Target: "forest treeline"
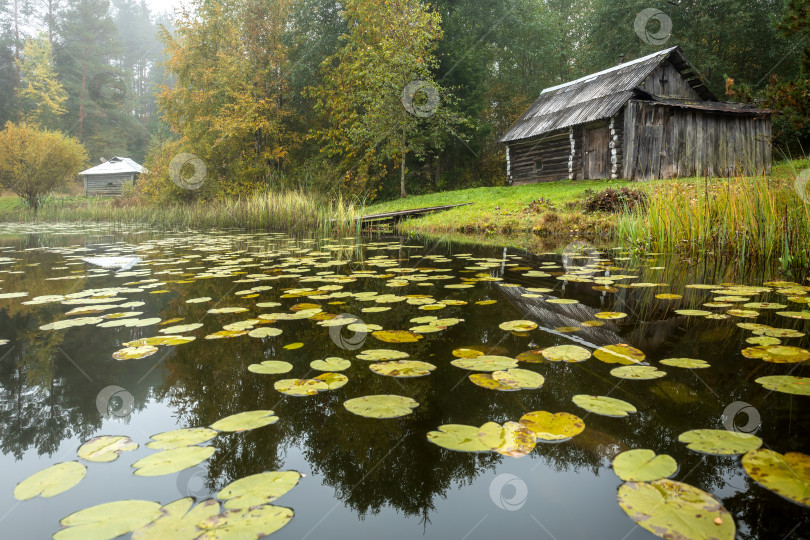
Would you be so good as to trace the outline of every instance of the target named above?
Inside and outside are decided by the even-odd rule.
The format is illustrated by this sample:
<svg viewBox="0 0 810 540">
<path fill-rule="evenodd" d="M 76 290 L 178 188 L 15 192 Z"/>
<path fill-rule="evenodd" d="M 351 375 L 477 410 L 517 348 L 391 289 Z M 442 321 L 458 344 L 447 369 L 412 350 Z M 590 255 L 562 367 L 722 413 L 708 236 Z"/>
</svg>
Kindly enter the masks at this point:
<svg viewBox="0 0 810 540">
<path fill-rule="evenodd" d="M 504 182 L 504 149 L 496 140 L 544 88 L 677 44 L 721 100 L 761 100 L 778 113 L 774 121 L 776 156 L 805 153 L 810 142 L 810 6 L 805 0 L 435 0 L 192 0 L 171 14 L 153 14 L 142 0 L 0 0 L 0 122 L 23 122 L 61 132 L 82 142 L 92 164 L 115 155 L 130 156 L 150 169 L 138 189 L 152 200 L 241 196 L 257 190 L 299 188 L 325 193 L 350 193 L 366 199 Z M 200 190 L 185 190 L 170 181 L 187 153 L 200 157 L 206 180 Z M 659 14 L 640 26 L 639 15 L 645 8 Z M 186 162 L 182 175 L 195 173 Z"/>
</svg>

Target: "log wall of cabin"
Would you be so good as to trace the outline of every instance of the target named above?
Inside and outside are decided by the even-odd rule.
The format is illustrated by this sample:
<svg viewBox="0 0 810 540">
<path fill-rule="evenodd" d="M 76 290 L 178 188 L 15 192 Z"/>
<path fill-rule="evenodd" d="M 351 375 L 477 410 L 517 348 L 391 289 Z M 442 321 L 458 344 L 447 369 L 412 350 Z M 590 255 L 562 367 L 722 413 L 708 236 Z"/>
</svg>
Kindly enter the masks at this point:
<svg viewBox="0 0 810 540">
<path fill-rule="evenodd" d="M 524 141 L 509 143 L 509 162 L 510 182 L 515 185 L 538 182 L 561 180 L 569 177 L 570 138 L 568 131 L 550 136 L 545 135 Z M 542 163 L 542 168 L 537 169 L 535 164 L 539 159 Z"/>
<path fill-rule="evenodd" d="M 772 157 L 770 117 L 750 114 L 726 113 L 662 106 L 632 99 L 627 106 L 624 118 L 625 133 L 624 142 L 624 177 L 641 180 L 660 178 L 703 176 L 729 177 L 741 174 L 751 174 L 770 173 Z"/>
<path fill-rule="evenodd" d="M 84 187 L 85 195 L 94 196 L 119 196 L 123 194 L 123 184 L 134 184 L 134 173 L 126 173 L 124 174 L 92 175 L 88 175 L 84 177 Z"/>
<path fill-rule="evenodd" d="M 638 87 L 650 94 L 665 97 L 687 99 L 701 100 L 700 96 L 684 78 L 678 70 L 669 62 L 664 62 L 655 69 Z M 662 77 L 665 82 L 662 84 Z"/>
</svg>

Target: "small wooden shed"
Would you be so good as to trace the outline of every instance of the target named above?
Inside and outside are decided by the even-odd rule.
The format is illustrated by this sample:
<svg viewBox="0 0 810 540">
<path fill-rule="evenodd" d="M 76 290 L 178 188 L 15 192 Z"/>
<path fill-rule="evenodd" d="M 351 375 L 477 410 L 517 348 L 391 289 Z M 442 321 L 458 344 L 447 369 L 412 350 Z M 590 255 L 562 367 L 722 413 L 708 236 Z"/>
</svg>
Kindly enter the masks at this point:
<svg viewBox="0 0 810 540">
<path fill-rule="evenodd" d="M 697 176 L 729 177 L 739 174 L 771 173 L 772 156 L 770 112 L 749 104 L 719 102 L 695 70 L 689 65 L 679 47 L 673 47 L 573 81 L 543 90 L 540 96 L 500 139 L 506 146 L 506 164 L 508 180 L 513 184 L 572 179 L 623 178 L 637 180 Z"/>
<path fill-rule="evenodd" d="M 124 184 L 134 185 L 138 175 L 146 170 L 130 158 L 114 157 L 108 161 L 79 173 L 83 177 L 84 189 L 84 194 L 92 196 L 121 196 Z"/>
</svg>

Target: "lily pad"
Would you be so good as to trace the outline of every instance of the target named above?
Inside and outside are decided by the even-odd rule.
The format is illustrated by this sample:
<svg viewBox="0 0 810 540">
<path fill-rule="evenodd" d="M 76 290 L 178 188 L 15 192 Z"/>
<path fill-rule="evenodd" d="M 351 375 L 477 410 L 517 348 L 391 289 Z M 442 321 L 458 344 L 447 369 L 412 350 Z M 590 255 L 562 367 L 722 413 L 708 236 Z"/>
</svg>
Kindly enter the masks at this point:
<svg viewBox="0 0 810 540">
<path fill-rule="evenodd" d="M 529 428 L 535 435 L 537 441 L 551 441 L 555 442 L 567 440 L 581 433 L 585 428 L 585 424 L 583 420 L 577 416 L 566 412 L 552 413 L 545 411 L 535 411 L 524 414 L 520 419 L 520 423 Z"/>
<path fill-rule="evenodd" d="M 75 460 L 56 464 L 31 475 L 16 486 L 13 494 L 16 499 L 22 501 L 38 496 L 49 498 L 64 492 L 78 484 L 86 476 L 86 467 Z"/>
<path fill-rule="evenodd" d="M 343 403 L 345 408 L 350 412 L 359 416 L 370 418 L 384 419 L 401 417 L 410 414 L 420 403 L 410 398 L 402 396 L 386 394 L 380 395 L 371 395 L 347 400 Z"/>
<path fill-rule="evenodd" d="M 774 363 L 799 363 L 810 359 L 810 351 L 796 347 L 780 345 L 764 345 L 746 348 L 742 351 L 742 355 L 748 358 L 762 359 L 764 361 Z"/>
<path fill-rule="evenodd" d="M 715 455 L 732 455 L 743 454 L 760 448 L 763 442 L 760 438 L 754 435 L 745 433 L 724 430 L 706 429 L 697 429 L 681 433 L 678 439 L 681 443 L 686 443 L 688 448 L 695 451 Z"/>
<path fill-rule="evenodd" d="M 117 360 L 124 360 L 141 359 L 152 355 L 159 351 L 157 347 L 149 345 L 143 345 L 145 346 L 133 347 L 126 347 L 115 352 L 111 355 Z"/>
<path fill-rule="evenodd" d="M 765 488 L 800 505 L 810 507 L 810 455 L 794 452 L 783 454 L 767 449 L 758 449 L 745 454 L 742 459 L 742 464 L 747 474 Z"/>
<path fill-rule="evenodd" d="M 438 431 L 431 431 L 427 433 L 427 440 L 441 447 L 449 450 L 467 452 L 487 452 L 491 449 L 478 438 L 479 428 L 475 426 L 464 425 L 460 424 L 448 424 L 439 426 Z"/>
<path fill-rule="evenodd" d="M 503 385 L 509 386 L 521 389 L 536 389 L 541 387 L 545 381 L 544 377 L 540 374 L 530 370 L 515 368 L 511 368 L 505 371 L 498 371 L 492 372 L 492 378 Z"/>
<path fill-rule="evenodd" d="M 253 338 L 262 339 L 260 338 L 274 337 L 282 334 L 282 329 L 266 326 L 262 327 L 253 329 L 248 332 L 248 336 Z"/>
<path fill-rule="evenodd" d="M 645 354 L 641 351 L 627 344 L 615 344 L 598 348 L 593 352 L 594 357 L 605 363 L 615 363 L 627 365 L 637 364 L 645 359 Z"/>
<path fill-rule="evenodd" d="M 141 459 L 131 465 L 137 470 L 133 473 L 137 476 L 156 476 L 170 474 L 195 466 L 209 458 L 215 452 L 215 448 L 211 446 L 202 447 L 200 446 L 188 446 L 166 450 L 152 454 Z"/>
<path fill-rule="evenodd" d="M 357 359 L 369 361 L 377 361 L 394 360 L 406 358 L 410 355 L 406 352 L 389 349 L 370 349 L 360 353 L 356 357 Z"/>
<path fill-rule="evenodd" d="M 452 361 L 451 364 L 456 367 L 471 371 L 483 371 L 490 372 L 502 370 L 506 370 L 512 368 L 517 367 L 517 360 L 509 357 L 490 355 L 483 355 L 471 358 L 460 358 Z"/>
<path fill-rule="evenodd" d="M 274 388 L 281 393 L 292 396 L 302 396 L 315 395 L 320 391 L 324 391 L 329 389 L 327 384 L 321 380 L 313 379 L 282 379 L 274 383 Z"/>
<path fill-rule="evenodd" d="M 340 373 L 326 372 L 314 378 L 314 380 L 320 381 L 324 382 L 327 386 L 327 390 L 334 390 L 340 388 L 348 383 L 349 379 L 348 377 Z"/>
<path fill-rule="evenodd" d="M 663 479 L 650 482 L 628 482 L 620 486 L 618 492 L 618 502 L 621 507 L 634 522 L 656 535 L 667 539 L 699 539 L 730 540 L 734 539 L 736 530 L 733 518 L 723 506 L 709 494 L 690 485 L 667 479 Z"/>
<path fill-rule="evenodd" d="M 198 523 L 198 527 L 204 531 L 195 540 L 256 539 L 262 538 L 279 530 L 291 520 L 294 514 L 293 509 L 266 504 L 256 507 L 243 509 L 227 510 Z"/>
<path fill-rule="evenodd" d="M 372 333 L 374 337 L 381 341 L 389 343 L 414 343 L 425 337 L 420 334 L 406 330 L 379 330 Z"/>
<path fill-rule="evenodd" d="M 108 540 L 133 531 L 148 524 L 161 516 L 161 506 L 155 502 L 140 500 L 123 500 L 102 504 L 81 510 L 69 515 L 61 520 L 60 524 L 65 528 L 54 533 L 53 538 L 57 540 Z"/>
<path fill-rule="evenodd" d="M 604 416 L 615 417 L 626 417 L 629 413 L 633 413 L 637 412 L 636 407 L 625 401 L 605 396 L 599 396 L 579 394 L 572 397 L 572 401 L 577 405 L 590 412 Z"/>
<path fill-rule="evenodd" d="M 539 326 L 535 322 L 526 320 L 517 320 L 500 323 L 499 328 L 506 331 L 517 332 L 527 332 L 535 329 Z"/>
<path fill-rule="evenodd" d="M 273 471 L 256 474 L 234 481 L 222 489 L 217 495 L 218 499 L 225 501 L 225 508 L 230 510 L 237 509 L 243 509 L 270 503 L 286 493 L 296 486 L 302 475 L 296 471 Z"/>
<path fill-rule="evenodd" d="M 253 410 L 232 415 L 221 419 L 210 425 L 211 428 L 219 431 L 234 432 L 239 432 L 254 429 L 275 423 L 279 419 L 272 410 Z"/>
<path fill-rule="evenodd" d="M 146 444 L 147 447 L 152 449 L 165 450 L 201 444 L 214 438 L 218 432 L 212 429 L 203 427 L 189 428 L 175 430 L 156 434 L 151 436 L 151 441 Z"/>
<path fill-rule="evenodd" d="M 195 538 L 202 532 L 197 528 L 197 524 L 219 513 L 220 509 L 219 503 L 212 498 L 195 505 L 193 497 L 187 497 L 165 505 L 160 509 L 161 515 L 157 519 L 133 532 L 131 540 L 161 540 L 169 538 L 178 539 L 190 539 Z"/>
<path fill-rule="evenodd" d="M 621 312 L 599 312 L 594 314 L 595 317 L 599 319 L 612 320 L 626 318 L 628 314 Z"/>
<path fill-rule="evenodd" d="M 281 374 L 286 373 L 292 370 L 293 365 L 287 362 L 270 360 L 268 361 L 264 361 L 259 364 L 250 364 L 247 369 L 253 373 L 262 374 Z"/>
<path fill-rule="evenodd" d="M 487 422 L 479 428 L 478 437 L 481 443 L 489 449 L 506 456 L 515 457 L 521 457 L 527 455 L 534 449 L 536 442 L 534 432 L 521 423 L 509 421 L 501 425 L 494 422 Z"/>
<path fill-rule="evenodd" d="M 554 362 L 563 362 L 572 363 L 585 361 L 591 357 L 591 351 L 583 347 L 575 345 L 561 345 L 559 346 L 550 347 L 542 350 L 542 355 L 547 359 Z"/>
<path fill-rule="evenodd" d="M 504 384 L 494 379 L 490 373 L 476 373 L 468 375 L 469 380 L 476 385 L 490 390 L 505 391 L 518 391 L 519 387 Z"/>
<path fill-rule="evenodd" d="M 79 449 L 77 453 L 78 457 L 93 462 L 110 462 L 116 460 L 122 452 L 132 451 L 138 448 L 138 443 L 134 442 L 131 438 L 124 436 L 100 436 L 91 439 L 84 443 Z"/>
<path fill-rule="evenodd" d="M 779 392 L 797 395 L 810 396 L 810 377 L 803 377 L 783 375 L 767 376 L 758 378 L 755 382 L 760 384 L 767 389 Z"/>
<path fill-rule="evenodd" d="M 609 373 L 613 376 L 624 379 L 649 380 L 660 378 L 665 376 L 666 372 L 659 370 L 653 366 L 629 365 L 631 366 L 624 366 L 612 369 Z"/>
<path fill-rule="evenodd" d="M 623 481 L 646 482 L 669 478 L 677 472 L 678 466 L 674 458 L 666 454 L 656 455 L 654 451 L 647 449 L 635 449 L 620 453 L 614 459 L 612 465 L 614 471 Z"/>
<path fill-rule="evenodd" d="M 520 362 L 527 363 L 547 363 L 548 361 L 543 355 L 542 350 L 537 349 L 533 349 L 524 352 L 517 355 L 516 359 Z"/>
<path fill-rule="evenodd" d="M 435 370 L 436 366 L 427 362 L 408 360 L 398 360 L 379 363 L 369 365 L 369 369 L 375 373 L 386 376 L 402 378 L 419 377 L 429 375 L 431 371 Z"/>
<path fill-rule="evenodd" d="M 671 358 L 669 359 L 665 359 L 660 361 L 661 364 L 673 367 L 692 369 L 710 368 L 710 364 L 703 360 L 687 358 Z"/>
<path fill-rule="evenodd" d="M 328 357 L 322 360 L 315 360 L 310 363 L 310 367 L 315 370 L 320 371 L 329 372 L 342 371 L 349 368 L 352 364 L 349 360 L 337 357 Z"/>
</svg>

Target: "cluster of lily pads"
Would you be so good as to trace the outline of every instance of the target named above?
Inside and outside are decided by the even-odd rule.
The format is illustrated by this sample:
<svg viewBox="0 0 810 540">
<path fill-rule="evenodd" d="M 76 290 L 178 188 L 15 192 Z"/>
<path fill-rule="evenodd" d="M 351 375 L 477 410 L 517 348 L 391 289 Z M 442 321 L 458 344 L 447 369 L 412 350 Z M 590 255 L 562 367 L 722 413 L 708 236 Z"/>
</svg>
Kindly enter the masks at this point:
<svg viewBox="0 0 810 540">
<path fill-rule="evenodd" d="M 292 509 L 271 504 L 275 500 L 295 487 L 302 475 L 295 471 L 270 471 L 249 476 L 232 482 L 219 491 L 215 498 L 197 502 L 192 497 L 185 497 L 162 506 L 155 502 L 143 500 L 125 500 L 105 503 L 75 512 L 59 521 L 63 527 L 52 536 L 58 540 L 108 539 L 132 532 L 132 539 L 193 539 L 260 538 L 281 528 L 291 520 L 294 514 Z M 203 445 L 211 441 L 221 432 L 240 432 L 266 426 L 278 421 L 272 410 L 256 410 L 236 414 L 220 419 L 209 427 L 187 428 L 153 435 L 145 446 L 158 451 L 132 463 L 133 475 L 148 477 L 172 474 L 195 466 L 208 459 L 217 450 L 213 445 Z M 114 461 L 127 452 L 136 450 L 139 445 L 129 437 L 104 435 L 93 438 L 82 444 L 77 453 L 79 460 L 59 463 L 31 475 L 16 486 L 13 494 L 17 500 L 23 501 L 38 497 L 49 498 L 67 491 L 80 483 L 87 473 L 87 466 L 80 462 L 105 463 Z"/>
</svg>

